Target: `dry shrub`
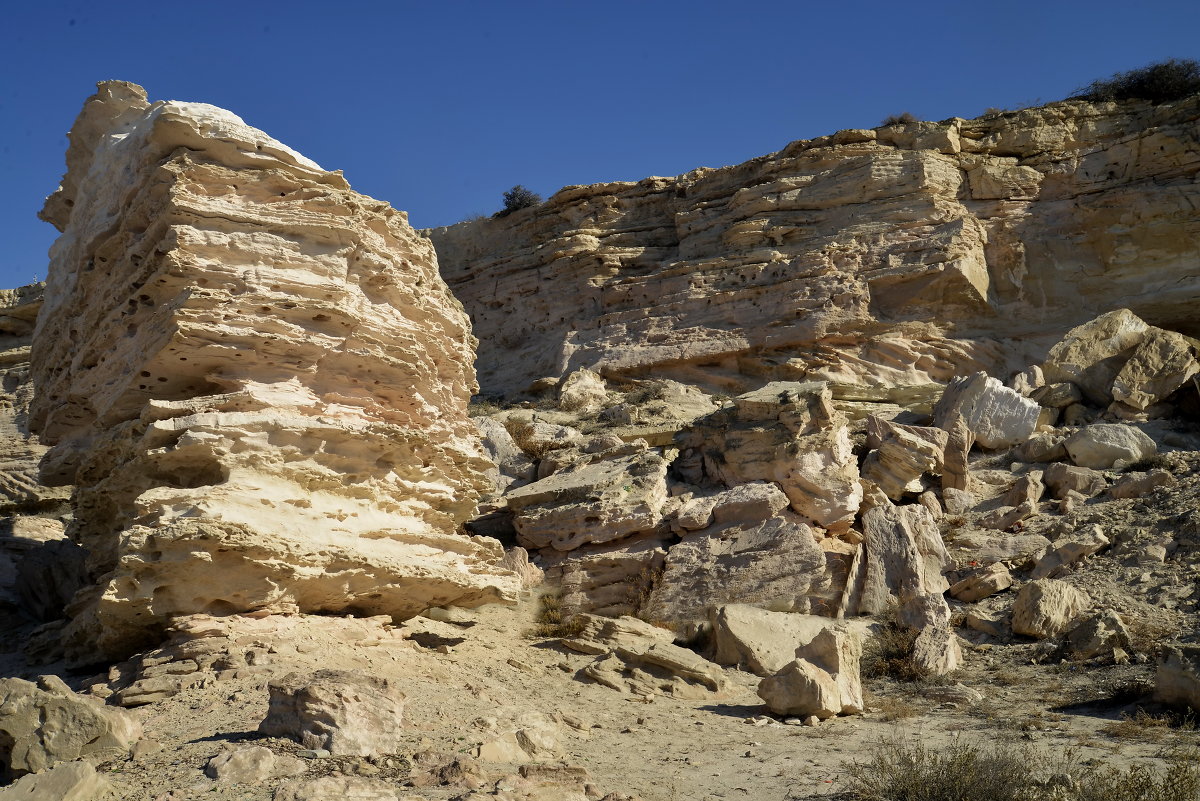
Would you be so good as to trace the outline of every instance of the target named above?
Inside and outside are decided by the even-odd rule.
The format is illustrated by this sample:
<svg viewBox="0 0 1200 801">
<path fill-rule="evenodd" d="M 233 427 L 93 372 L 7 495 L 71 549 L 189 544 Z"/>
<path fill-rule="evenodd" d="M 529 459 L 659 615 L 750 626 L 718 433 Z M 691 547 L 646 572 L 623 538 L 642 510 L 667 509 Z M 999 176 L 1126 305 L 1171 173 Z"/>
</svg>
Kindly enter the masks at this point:
<svg viewBox="0 0 1200 801">
<path fill-rule="evenodd" d="M 582 632 L 584 624 L 583 618 L 577 615 L 566 616 L 561 605 L 561 597 L 555 593 L 546 593 L 539 597 L 540 608 L 535 626 L 524 633 L 528 638 L 568 638 L 577 636 Z"/>
<path fill-rule="evenodd" d="M 907 628 L 894 619 L 881 625 L 876 634 L 865 641 L 860 662 L 860 669 L 863 676 L 870 678 L 888 677 L 901 681 L 922 681 L 930 678 L 929 672 L 913 661 L 914 644 L 919 632 Z"/>
<path fill-rule="evenodd" d="M 1110 78 L 1095 81 L 1070 98 L 1096 102 L 1138 99 L 1160 103 L 1184 98 L 1200 91 L 1200 62 L 1189 59 L 1170 59 L 1114 75 Z"/>
<path fill-rule="evenodd" d="M 901 125 L 918 122 L 918 118 L 910 112 L 905 111 L 898 114 L 893 114 L 888 116 L 881 122 L 881 126 Z"/>
<path fill-rule="evenodd" d="M 1057 754 L 1038 752 L 1031 748 L 1001 742 L 983 746 L 956 741 L 947 746 L 933 747 L 896 741 L 873 746 L 866 762 L 856 762 L 847 767 L 849 796 L 860 801 L 1200 801 L 1200 755 L 1194 748 L 1166 753 L 1162 769 L 1141 765 L 1123 769 L 1081 765 L 1074 751 Z"/>
<path fill-rule="evenodd" d="M 968 799 L 994 801 L 1021 801 L 1028 798 L 1029 753 L 1024 749 L 1001 745 L 987 749 L 957 741 L 945 747 L 927 747 L 920 743 L 891 742 L 879 744 L 872 749 L 867 762 L 855 762 L 846 769 L 849 775 L 848 787 L 854 797 L 866 801 L 964 801 Z"/>
<path fill-rule="evenodd" d="M 883 698 L 877 704 L 883 721 L 892 722 L 915 717 L 923 713 L 923 709 L 906 698 L 896 697 Z"/>
<path fill-rule="evenodd" d="M 1195 730 L 1195 722 L 1192 714 L 1181 714 L 1169 711 L 1158 714 L 1152 714 L 1139 707 L 1133 715 L 1123 713 L 1120 719 L 1100 728 L 1101 732 L 1111 737 L 1125 739 L 1138 739 L 1158 741 L 1171 729 L 1190 731 Z"/>
</svg>

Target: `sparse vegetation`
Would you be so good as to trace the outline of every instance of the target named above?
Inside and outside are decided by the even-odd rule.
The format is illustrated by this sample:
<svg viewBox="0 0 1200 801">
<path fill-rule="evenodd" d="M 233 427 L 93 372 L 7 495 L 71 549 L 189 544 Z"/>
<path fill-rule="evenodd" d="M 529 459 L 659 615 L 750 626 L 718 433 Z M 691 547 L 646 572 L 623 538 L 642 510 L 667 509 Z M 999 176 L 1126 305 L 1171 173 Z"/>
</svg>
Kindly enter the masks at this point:
<svg viewBox="0 0 1200 801">
<path fill-rule="evenodd" d="M 543 200 L 541 196 L 521 185 L 517 185 L 503 194 L 504 208 L 494 216 L 499 217 L 504 217 L 516 211 L 541 204 Z"/>
<path fill-rule="evenodd" d="M 540 608 L 535 626 L 526 632 L 526 636 L 532 638 L 565 638 L 578 636 L 583 631 L 583 619 L 577 615 L 566 615 L 561 604 L 561 596 L 556 593 L 550 592 L 542 595 L 539 600 Z"/>
<path fill-rule="evenodd" d="M 964 801 L 968 799 L 986 799 L 990 801 L 1022 801 L 1028 798 L 1030 754 L 1024 749 L 999 745 L 987 750 L 958 741 L 945 747 L 929 748 L 919 742 L 909 744 L 898 741 L 876 745 L 866 762 L 854 762 L 848 769 L 850 790 L 854 797 L 866 801 Z"/>
<path fill-rule="evenodd" d="M 1195 752 L 1168 753 L 1163 770 L 1137 764 L 1125 770 L 1080 764 L 1074 752 L 1056 755 L 1038 752 L 1030 747 L 997 743 L 985 747 L 957 741 L 939 748 L 900 741 L 875 745 L 866 762 L 855 762 L 847 768 L 849 796 L 860 801 L 1023 801 L 1200 801 L 1200 763 Z"/>
<path fill-rule="evenodd" d="M 1083 88 L 1070 98 L 1095 102 L 1134 100 L 1145 100 L 1157 103 L 1167 102 L 1184 98 L 1200 91 L 1200 62 L 1190 59 L 1169 59 L 1136 69 L 1116 74 L 1109 78 L 1098 80 Z"/>
<path fill-rule="evenodd" d="M 928 679 L 929 673 L 913 661 L 913 651 L 918 632 L 902 625 L 893 613 L 888 621 L 881 625 L 875 635 L 865 641 L 859 668 L 863 676 L 870 678 L 879 678 L 888 677 L 901 681 L 913 682 Z"/>
<path fill-rule="evenodd" d="M 1119 720 L 1107 725 L 1101 729 L 1101 732 L 1111 737 L 1123 739 L 1138 739 L 1158 741 L 1170 730 L 1192 731 L 1196 728 L 1194 718 L 1189 714 L 1180 714 L 1169 711 L 1157 714 L 1153 714 L 1139 707 L 1133 715 L 1122 714 Z"/>
<path fill-rule="evenodd" d="M 893 114 L 888 116 L 881 122 L 881 126 L 901 125 L 918 122 L 918 118 L 910 112 L 904 111 L 898 114 Z"/>
</svg>

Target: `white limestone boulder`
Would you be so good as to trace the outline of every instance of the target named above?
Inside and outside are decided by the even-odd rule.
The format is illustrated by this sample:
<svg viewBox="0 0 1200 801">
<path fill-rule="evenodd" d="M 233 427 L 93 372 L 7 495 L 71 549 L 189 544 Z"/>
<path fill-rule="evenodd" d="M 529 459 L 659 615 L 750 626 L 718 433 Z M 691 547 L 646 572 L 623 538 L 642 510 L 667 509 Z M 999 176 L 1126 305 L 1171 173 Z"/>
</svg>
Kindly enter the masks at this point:
<svg viewBox="0 0 1200 801">
<path fill-rule="evenodd" d="M 985 373 L 981 372 L 969 376 L 956 379 L 949 384 L 934 410 L 934 425 L 944 428 L 949 425 L 954 414 L 961 414 L 976 441 L 981 447 L 992 449 L 1005 448 L 1020 444 L 1033 435 L 1038 425 L 1041 408 L 1036 402 L 1026 398 Z"/>
</svg>

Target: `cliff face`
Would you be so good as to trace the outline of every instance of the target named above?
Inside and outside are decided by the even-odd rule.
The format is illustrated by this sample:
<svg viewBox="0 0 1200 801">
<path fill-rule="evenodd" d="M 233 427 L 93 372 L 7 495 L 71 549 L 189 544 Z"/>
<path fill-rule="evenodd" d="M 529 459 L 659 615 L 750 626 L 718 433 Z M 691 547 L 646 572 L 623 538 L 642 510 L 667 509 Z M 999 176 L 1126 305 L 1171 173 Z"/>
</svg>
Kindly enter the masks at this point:
<svg viewBox="0 0 1200 801">
<path fill-rule="evenodd" d="M 485 392 L 505 393 L 588 366 L 610 377 L 664 376 L 736 391 L 769 380 L 825 380 L 871 387 L 944 383 L 955 375 L 980 370 L 1003 376 L 1041 358 L 1064 328 L 1123 305 L 1153 324 L 1197 335 L 1194 301 L 1200 296 L 1200 98 L 1165 105 L 1064 103 L 983 118 L 843 131 L 728 168 L 696 170 L 678 177 L 565 188 L 537 207 L 427 232 L 437 248 L 444 277 L 471 315 L 479 345 L 479 380 Z"/>
<path fill-rule="evenodd" d="M 64 232 L 53 248 L 45 301 L 34 337 L 33 427 L 52 448 L 41 463 L 46 483 L 75 483 L 73 537 L 87 548 L 95 587 L 75 599 L 68 639 L 78 651 L 121 655 L 173 615 L 202 611 L 345 610 L 406 616 L 443 603 L 470 605 L 509 598 L 518 586 L 496 540 L 458 536 L 455 528 L 472 513 L 489 465 L 464 410 L 475 386 L 469 321 L 438 275 L 434 250 L 388 205 L 351 191 L 339 172 L 329 172 L 222 109 L 193 103 L 148 103 L 140 86 L 109 81 L 89 100 L 72 130 L 64 184 L 48 200 L 42 216 Z"/>
</svg>

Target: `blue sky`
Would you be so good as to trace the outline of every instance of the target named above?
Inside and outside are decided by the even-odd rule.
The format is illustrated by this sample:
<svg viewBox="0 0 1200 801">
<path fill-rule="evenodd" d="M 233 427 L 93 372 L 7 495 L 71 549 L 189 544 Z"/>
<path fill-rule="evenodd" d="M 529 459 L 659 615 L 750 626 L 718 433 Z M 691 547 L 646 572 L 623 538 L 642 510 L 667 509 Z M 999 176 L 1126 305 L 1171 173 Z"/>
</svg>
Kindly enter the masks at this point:
<svg viewBox="0 0 1200 801">
<path fill-rule="evenodd" d="M 342 2 L 57 2 L 6 3 L 0 35 L 0 162 L 6 186 L 0 196 L 0 286 L 15 286 L 46 276 L 46 251 L 56 232 L 34 216 L 62 175 L 66 131 L 97 80 L 118 78 L 143 84 L 152 98 L 202 101 L 225 107 L 330 169 L 342 169 L 354 188 L 408 211 L 416 227 L 448 224 L 500 208 L 502 192 L 518 182 L 546 196 L 565 185 L 678 174 L 698 166 L 723 166 L 780 149 L 788 142 L 851 127 L 873 127 L 889 114 L 907 110 L 924 119 L 976 116 L 988 107 L 1009 107 L 1059 99 L 1093 79 L 1169 57 L 1200 58 L 1200 1 L 1126 2 L 823 2 L 494 1 Z"/>
</svg>

